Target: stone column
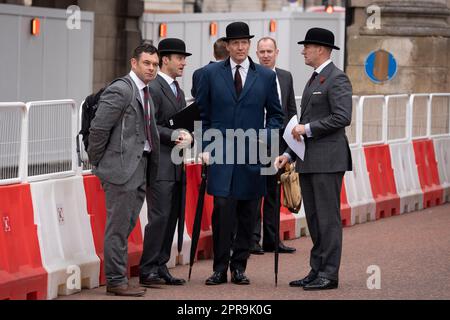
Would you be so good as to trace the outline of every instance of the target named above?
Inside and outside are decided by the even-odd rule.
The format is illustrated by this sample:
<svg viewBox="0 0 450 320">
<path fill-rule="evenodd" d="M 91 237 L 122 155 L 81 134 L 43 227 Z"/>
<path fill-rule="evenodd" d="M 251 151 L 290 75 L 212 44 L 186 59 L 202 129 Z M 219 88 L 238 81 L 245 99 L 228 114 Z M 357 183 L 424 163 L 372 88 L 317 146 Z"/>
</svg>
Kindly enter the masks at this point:
<svg viewBox="0 0 450 320">
<path fill-rule="evenodd" d="M 347 28 L 347 60 L 346 71 L 352 82 L 355 94 L 382 94 L 428 92 L 450 92 L 450 47 L 449 0 L 431 0 L 427 1 L 407 0 L 380 0 L 376 1 L 366 0 L 351 0 L 349 6 L 353 13 L 353 24 Z M 383 49 L 393 54 L 398 66 L 397 73 L 393 79 L 379 84 L 373 83 L 366 75 L 364 69 L 365 60 L 369 53 L 378 49 Z M 372 5 L 377 5 L 380 9 L 380 29 L 370 29 L 366 23 L 371 14 L 366 12 L 366 8 Z"/>
</svg>

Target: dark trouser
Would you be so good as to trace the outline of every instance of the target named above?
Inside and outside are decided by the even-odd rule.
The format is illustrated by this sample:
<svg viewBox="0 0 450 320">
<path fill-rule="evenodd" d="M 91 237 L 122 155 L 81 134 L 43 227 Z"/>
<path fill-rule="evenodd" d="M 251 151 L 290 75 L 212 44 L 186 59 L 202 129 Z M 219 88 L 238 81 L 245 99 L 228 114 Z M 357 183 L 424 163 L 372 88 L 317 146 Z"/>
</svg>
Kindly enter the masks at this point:
<svg viewBox="0 0 450 320">
<path fill-rule="evenodd" d="M 311 272 L 325 278 L 333 280 L 338 280 L 338 276 L 340 264 L 342 247 L 342 228 L 340 212 L 340 194 L 342 185 L 343 171 L 338 173 L 318 173 L 304 174 L 300 173 L 300 182 L 308 227 L 313 243 L 313 247 L 310 254 L 310 260 Z"/>
<path fill-rule="evenodd" d="M 253 234 L 253 243 L 259 243 L 261 238 L 261 205 L 263 208 L 263 247 L 271 248 L 275 247 L 276 230 L 277 222 L 277 218 L 279 218 L 280 203 L 279 198 L 277 199 L 277 186 L 279 190 L 280 188 L 277 183 L 277 175 L 268 175 L 266 178 L 267 191 L 267 195 L 259 201 L 257 211 L 255 228 Z"/>
<path fill-rule="evenodd" d="M 102 181 L 102 185 L 105 192 L 107 215 L 104 240 L 104 264 L 107 286 L 116 286 L 128 283 L 127 274 L 128 252 L 128 238 L 135 226 L 145 198 L 146 190 L 146 182 L 147 158 L 143 157 L 134 173 L 128 182 L 122 185 L 115 185 Z"/>
<path fill-rule="evenodd" d="M 226 272 L 230 265 L 230 271 L 239 270 L 244 272 L 246 268 L 247 260 L 249 256 L 249 250 L 252 240 L 252 232 L 254 228 L 255 216 L 258 204 L 258 200 L 239 200 L 215 196 L 214 199 L 214 206 L 212 218 L 213 242 L 214 258 L 213 271 Z M 234 226 L 236 226 L 236 233 L 234 241 L 232 241 L 232 235 L 234 231 Z M 230 252 L 232 246 L 233 253 L 230 260 Z M 236 225 L 234 222 L 236 219 Z"/>
<path fill-rule="evenodd" d="M 158 272 L 159 269 L 166 269 L 166 264 L 170 258 L 171 250 L 179 213 L 180 213 L 181 197 L 183 191 L 181 182 L 177 181 L 158 181 L 151 187 L 151 192 L 147 193 L 148 215 L 148 223 L 145 228 L 143 252 L 140 263 L 140 275 L 144 277 L 153 272 Z"/>
</svg>

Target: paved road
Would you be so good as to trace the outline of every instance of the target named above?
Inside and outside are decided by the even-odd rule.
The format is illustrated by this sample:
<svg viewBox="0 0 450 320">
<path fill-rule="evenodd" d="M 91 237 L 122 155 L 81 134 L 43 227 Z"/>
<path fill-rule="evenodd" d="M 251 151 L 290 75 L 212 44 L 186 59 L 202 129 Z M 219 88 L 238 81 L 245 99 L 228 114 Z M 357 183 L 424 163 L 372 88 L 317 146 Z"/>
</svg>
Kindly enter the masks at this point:
<svg viewBox="0 0 450 320">
<path fill-rule="evenodd" d="M 343 251 L 340 275 L 339 289 L 320 292 L 306 292 L 301 289 L 288 287 L 288 281 L 302 277 L 309 271 L 309 252 L 312 246 L 311 239 L 307 237 L 285 242 L 290 246 L 294 246 L 297 250 L 296 254 L 280 255 L 279 280 L 278 287 L 274 287 L 273 254 L 265 254 L 261 256 L 251 256 L 248 264 L 247 273 L 251 280 L 251 286 L 238 286 L 231 283 L 213 287 L 205 286 L 203 281 L 212 273 L 212 260 L 203 260 L 195 263 L 191 280 L 187 285 L 180 287 L 162 286 L 158 289 L 148 289 L 146 295 L 138 300 L 205 299 L 226 299 L 243 300 L 252 299 L 297 300 L 320 299 L 450 299 L 450 203 L 441 206 L 350 227 L 344 229 Z M 58 299 L 76 300 L 83 299 L 95 300 L 102 299 L 128 299 L 105 295 L 105 286 L 91 290 L 84 290 L 80 293 Z M 367 273 L 367 268 L 372 265 L 379 266 L 381 274 L 381 289 L 368 290 L 367 281 L 371 275 Z M 189 266 L 178 266 L 170 270 L 175 276 L 187 278 Z M 132 278 L 131 283 L 137 283 L 138 278 Z"/>
</svg>

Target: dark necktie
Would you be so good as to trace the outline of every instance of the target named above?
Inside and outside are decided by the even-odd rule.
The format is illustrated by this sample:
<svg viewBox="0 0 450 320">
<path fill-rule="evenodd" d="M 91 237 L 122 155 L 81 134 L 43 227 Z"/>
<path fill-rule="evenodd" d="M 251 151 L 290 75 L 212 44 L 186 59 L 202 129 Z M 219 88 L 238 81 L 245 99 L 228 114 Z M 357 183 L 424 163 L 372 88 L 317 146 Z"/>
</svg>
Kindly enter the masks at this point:
<svg viewBox="0 0 450 320">
<path fill-rule="evenodd" d="M 308 87 L 310 86 L 318 74 L 318 73 L 314 71 L 311 77 L 308 82 Z"/>
<path fill-rule="evenodd" d="M 150 97 L 149 90 L 147 86 L 146 85 L 143 89 L 144 95 L 144 114 L 145 124 L 144 129 L 145 127 L 145 133 L 151 149 L 152 149 L 152 143 L 150 127 L 150 105 L 149 101 Z"/>
<path fill-rule="evenodd" d="M 176 96 L 177 101 L 180 102 L 181 100 L 180 88 L 178 83 L 175 79 L 173 82 L 175 85 L 177 93 Z"/>
<path fill-rule="evenodd" d="M 236 91 L 237 96 L 238 98 L 242 90 L 242 79 L 239 71 L 240 70 L 238 69 L 242 67 L 239 65 L 237 65 L 236 68 L 234 80 L 234 83 Z"/>
</svg>

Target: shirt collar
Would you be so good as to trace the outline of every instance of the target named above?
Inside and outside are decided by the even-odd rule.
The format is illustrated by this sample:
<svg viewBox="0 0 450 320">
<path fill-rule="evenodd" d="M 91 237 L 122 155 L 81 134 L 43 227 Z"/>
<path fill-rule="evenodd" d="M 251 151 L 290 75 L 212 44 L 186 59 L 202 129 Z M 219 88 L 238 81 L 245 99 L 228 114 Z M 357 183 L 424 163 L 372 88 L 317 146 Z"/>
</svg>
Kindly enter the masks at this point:
<svg viewBox="0 0 450 320">
<path fill-rule="evenodd" d="M 140 90 L 141 90 L 145 87 L 146 87 L 145 83 L 135 74 L 133 70 L 131 70 L 129 74 L 129 75 L 134 82 L 138 88 Z"/>
<path fill-rule="evenodd" d="M 248 57 L 239 65 L 243 68 L 247 70 L 248 70 L 249 66 L 250 66 L 250 62 Z M 237 65 L 238 64 L 234 62 L 233 59 L 230 58 L 230 63 L 232 71 Z"/>
<path fill-rule="evenodd" d="M 174 81 L 174 79 L 168 75 L 160 71 L 158 71 L 158 75 L 160 75 L 169 85 L 170 87 Z"/>
<path fill-rule="evenodd" d="M 329 59 L 327 60 L 317 68 L 314 71 L 319 74 L 328 64 L 332 62 L 331 59 Z"/>
</svg>

